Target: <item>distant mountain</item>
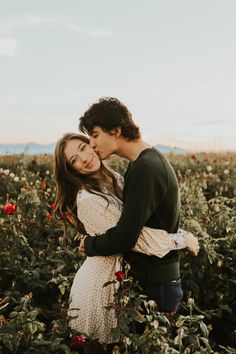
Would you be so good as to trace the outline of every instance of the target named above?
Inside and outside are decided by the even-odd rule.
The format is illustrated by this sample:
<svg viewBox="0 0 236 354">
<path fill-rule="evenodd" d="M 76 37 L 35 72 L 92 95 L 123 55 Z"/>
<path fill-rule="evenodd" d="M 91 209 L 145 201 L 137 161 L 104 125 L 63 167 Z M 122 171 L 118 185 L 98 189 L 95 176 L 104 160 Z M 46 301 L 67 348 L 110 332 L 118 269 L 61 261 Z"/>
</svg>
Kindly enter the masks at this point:
<svg viewBox="0 0 236 354">
<path fill-rule="evenodd" d="M 22 153 L 35 155 L 36 154 L 53 154 L 55 149 L 55 144 L 47 144 L 47 145 L 32 143 L 29 143 L 25 144 L 0 144 L 0 155 L 5 155 L 20 154 Z M 186 154 L 190 152 L 189 151 L 175 147 L 172 147 L 160 145 L 156 145 L 155 147 L 161 152 L 165 154 L 166 153 Z"/>
<path fill-rule="evenodd" d="M 173 147 L 161 145 L 157 144 L 159 145 L 155 145 L 155 146 L 161 153 L 165 154 L 169 153 L 182 154 L 186 154 L 190 153 L 190 151 L 176 147 Z"/>
<path fill-rule="evenodd" d="M 28 143 L 26 144 L 0 144 L 0 155 L 8 155 L 25 153 L 26 154 L 50 154 L 54 153 L 55 145 L 56 144 L 45 144 L 47 145 L 32 143 Z"/>
</svg>

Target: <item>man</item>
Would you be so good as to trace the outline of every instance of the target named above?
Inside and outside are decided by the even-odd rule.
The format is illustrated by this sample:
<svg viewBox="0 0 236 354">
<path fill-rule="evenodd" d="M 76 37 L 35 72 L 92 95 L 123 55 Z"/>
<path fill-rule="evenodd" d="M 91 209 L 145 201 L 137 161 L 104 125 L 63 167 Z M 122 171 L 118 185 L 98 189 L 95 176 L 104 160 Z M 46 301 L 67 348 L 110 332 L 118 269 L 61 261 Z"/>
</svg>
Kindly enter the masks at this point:
<svg viewBox="0 0 236 354">
<path fill-rule="evenodd" d="M 135 245 L 143 226 L 165 230 L 169 233 L 176 233 L 179 225 L 180 209 L 180 197 L 177 179 L 173 170 L 167 159 L 158 151 L 142 140 L 139 128 L 135 124 L 129 111 L 119 100 L 110 97 L 101 99 L 90 107 L 80 119 L 79 130 L 90 135 L 90 144 L 102 160 L 114 154 L 127 158 L 130 162 L 125 177 L 125 183 L 123 193 L 123 211 L 116 227 L 108 230 L 105 234 L 97 236 L 86 236 L 81 247 L 85 249 L 85 253 L 89 256 L 105 256 L 122 253 L 131 266 L 131 269 L 146 295 L 157 302 L 159 311 L 170 312 L 175 312 L 182 298 L 178 251 L 172 251 L 162 258 L 132 252 L 131 250 Z"/>
</svg>

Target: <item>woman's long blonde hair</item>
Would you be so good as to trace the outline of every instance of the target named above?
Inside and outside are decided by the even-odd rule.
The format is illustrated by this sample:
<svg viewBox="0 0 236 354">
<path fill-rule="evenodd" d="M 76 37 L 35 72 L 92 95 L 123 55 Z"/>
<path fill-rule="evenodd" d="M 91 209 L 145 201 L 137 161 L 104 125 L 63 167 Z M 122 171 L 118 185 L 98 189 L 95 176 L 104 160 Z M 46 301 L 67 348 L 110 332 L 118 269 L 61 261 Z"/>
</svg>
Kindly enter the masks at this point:
<svg viewBox="0 0 236 354">
<path fill-rule="evenodd" d="M 72 167 L 66 159 L 64 151 L 67 144 L 70 140 L 77 139 L 89 144 L 89 138 L 81 134 L 67 133 L 57 142 L 55 150 L 54 161 L 54 172 L 56 187 L 56 196 L 55 201 L 56 207 L 55 214 L 57 219 L 61 221 L 64 227 L 63 244 L 65 247 L 67 236 L 67 228 L 70 223 L 80 234 L 86 235 L 86 231 L 83 224 L 79 219 L 77 215 L 77 205 L 76 198 L 78 193 L 82 188 L 94 194 L 99 194 L 109 202 L 104 193 L 98 179 L 94 178 L 93 175 L 89 175 L 81 174 Z M 113 173 L 101 161 L 101 167 L 100 167 L 102 175 L 112 178 L 113 187 L 116 194 L 119 195 L 119 190 L 116 179 Z"/>
</svg>

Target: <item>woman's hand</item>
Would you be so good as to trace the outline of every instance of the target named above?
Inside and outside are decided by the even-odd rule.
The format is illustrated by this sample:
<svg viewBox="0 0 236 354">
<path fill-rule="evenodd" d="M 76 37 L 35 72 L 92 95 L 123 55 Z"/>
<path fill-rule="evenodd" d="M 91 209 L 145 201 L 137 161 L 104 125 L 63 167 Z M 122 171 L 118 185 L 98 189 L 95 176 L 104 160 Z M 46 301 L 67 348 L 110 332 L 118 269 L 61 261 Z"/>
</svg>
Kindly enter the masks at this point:
<svg viewBox="0 0 236 354">
<path fill-rule="evenodd" d="M 197 237 L 194 236 L 191 232 L 187 232 L 186 236 L 185 237 L 186 243 L 186 247 L 187 247 L 189 251 L 193 253 L 193 255 L 197 256 L 199 252 L 200 247 L 199 244 Z"/>
<path fill-rule="evenodd" d="M 82 236 L 81 239 L 80 243 L 79 250 L 81 253 L 85 253 L 84 241 L 86 236 Z"/>
</svg>

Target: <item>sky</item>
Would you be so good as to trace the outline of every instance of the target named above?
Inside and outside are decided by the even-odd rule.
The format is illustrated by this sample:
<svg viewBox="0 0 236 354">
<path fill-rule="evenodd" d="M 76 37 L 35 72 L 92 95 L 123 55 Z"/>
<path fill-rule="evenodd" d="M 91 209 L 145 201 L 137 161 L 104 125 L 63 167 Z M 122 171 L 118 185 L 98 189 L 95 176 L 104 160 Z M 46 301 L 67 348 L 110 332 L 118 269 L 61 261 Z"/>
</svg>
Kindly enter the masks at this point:
<svg viewBox="0 0 236 354">
<path fill-rule="evenodd" d="M 66 132 L 77 132 L 79 118 L 89 106 L 102 97 L 107 96 L 117 97 L 129 108 L 136 123 L 140 126 L 144 140 L 153 144 L 161 144 L 194 150 L 216 151 L 236 149 L 236 0 L 118 0 L 83 0 L 0 0 L 0 143 L 23 143 L 33 142 L 45 144 L 55 142 Z"/>
</svg>

